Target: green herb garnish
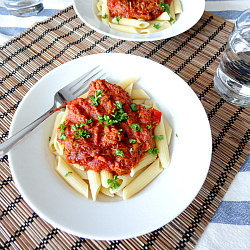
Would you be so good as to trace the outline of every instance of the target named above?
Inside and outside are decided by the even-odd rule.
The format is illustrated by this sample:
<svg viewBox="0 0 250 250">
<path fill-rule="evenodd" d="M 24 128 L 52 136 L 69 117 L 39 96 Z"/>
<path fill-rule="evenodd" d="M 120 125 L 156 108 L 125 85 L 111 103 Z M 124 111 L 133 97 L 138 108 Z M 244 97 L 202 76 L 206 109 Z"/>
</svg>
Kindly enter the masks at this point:
<svg viewBox="0 0 250 250">
<path fill-rule="evenodd" d="M 84 126 L 82 125 L 87 125 L 83 122 L 81 122 L 80 126 L 79 124 L 75 124 L 71 126 L 72 131 L 73 130 L 76 130 L 82 127 Z"/>
<path fill-rule="evenodd" d="M 72 172 L 68 172 L 63 176 L 66 177 L 70 174 L 72 174 Z"/>
<path fill-rule="evenodd" d="M 62 124 L 60 124 L 61 130 L 61 131 L 65 131 L 65 130 L 67 126 L 68 125 Z"/>
<path fill-rule="evenodd" d="M 98 116 L 99 122 L 99 124 L 102 124 L 105 120 L 106 122 L 105 127 L 109 126 L 110 125 L 115 123 L 119 123 L 119 124 L 123 121 L 128 119 L 130 117 L 124 111 L 121 107 L 122 107 L 122 103 L 120 101 L 116 101 L 115 105 L 117 106 L 117 112 L 110 115 L 111 116 L 105 115 L 100 115 Z"/>
<path fill-rule="evenodd" d="M 135 103 L 131 104 L 130 106 L 133 112 L 134 111 L 138 111 L 138 109 Z"/>
<path fill-rule="evenodd" d="M 115 105 L 117 108 L 118 109 L 122 109 L 122 105 L 123 105 L 121 101 L 115 101 Z"/>
<path fill-rule="evenodd" d="M 61 139 L 65 141 L 67 137 L 66 136 L 64 133 L 61 133 L 60 138 Z"/>
<path fill-rule="evenodd" d="M 110 184 L 110 187 L 113 191 L 113 189 L 117 189 L 121 184 L 118 182 L 117 181 L 118 177 L 117 179 L 117 175 L 115 175 L 113 181 L 112 179 L 108 179 L 107 182 L 109 186 Z"/>
<path fill-rule="evenodd" d="M 106 12 L 102 17 L 102 19 L 107 19 L 108 18 L 108 14 Z"/>
<path fill-rule="evenodd" d="M 120 134 L 120 133 L 124 130 L 120 129 L 118 131 L 119 136 Z"/>
<path fill-rule="evenodd" d="M 95 92 L 95 96 L 90 96 L 90 98 L 92 101 L 91 107 L 92 106 L 98 106 L 99 103 L 101 103 L 100 98 L 101 96 L 102 98 L 102 90 L 97 90 L 99 91 Z"/>
<path fill-rule="evenodd" d="M 139 148 L 138 150 L 139 154 L 141 152 L 141 148 Z"/>
<path fill-rule="evenodd" d="M 86 119 L 86 124 L 92 123 L 94 120 L 93 118 L 89 119 Z"/>
<path fill-rule="evenodd" d="M 159 135 L 159 136 L 154 135 L 154 139 L 160 141 L 158 140 L 163 140 L 164 139 L 163 135 Z"/>
<path fill-rule="evenodd" d="M 175 22 L 176 20 L 175 19 L 171 17 L 169 21 L 170 22 Z"/>
<path fill-rule="evenodd" d="M 122 18 L 123 17 L 117 16 L 116 15 L 116 20 L 119 25 L 119 22 Z"/>
<path fill-rule="evenodd" d="M 176 137 L 178 137 L 178 134 L 176 132 Z"/>
<path fill-rule="evenodd" d="M 159 6 L 163 8 L 165 12 L 167 12 L 169 16 L 170 14 L 170 8 L 169 4 L 165 4 L 164 0 L 161 1 L 163 2 L 159 3 Z"/>
<path fill-rule="evenodd" d="M 152 126 L 153 125 L 146 125 L 147 129 L 150 129 Z"/>
<path fill-rule="evenodd" d="M 90 133 L 89 134 L 86 130 L 82 129 L 83 130 L 80 129 L 76 131 L 78 132 L 74 133 L 74 136 L 78 139 L 80 137 L 85 138 L 89 138 L 91 136 Z"/>
<path fill-rule="evenodd" d="M 132 152 L 133 150 L 133 148 L 129 148 L 131 149 L 128 151 Z"/>
<path fill-rule="evenodd" d="M 131 124 L 133 125 L 128 125 L 135 131 L 142 131 L 142 129 L 139 124 Z"/>
<path fill-rule="evenodd" d="M 114 150 L 116 151 L 116 155 L 118 155 L 124 157 L 124 155 L 123 151 L 122 151 L 118 149 Z"/>
<path fill-rule="evenodd" d="M 77 128 L 81 127 L 77 124 L 74 125 L 72 125 L 71 128 L 73 130 L 77 130 Z"/>
<path fill-rule="evenodd" d="M 158 148 L 154 147 L 156 148 L 152 148 L 148 150 L 148 152 L 154 154 L 152 155 L 157 155 L 159 152 Z"/>
<path fill-rule="evenodd" d="M 49 141 L 51 141 L 51 137 L 49 137 Z"/>
<path fill-rule="evenodd" d="M 156 22 L 153 26 L 155 29 L 159 29 L 161 26 L 161 24 L 157 22 L 157 24 Z"/>
<path fill-rule="evenodd" d="M 136 143 L 136 139 L 129 139 L 129 143 Z"/>
</svg>

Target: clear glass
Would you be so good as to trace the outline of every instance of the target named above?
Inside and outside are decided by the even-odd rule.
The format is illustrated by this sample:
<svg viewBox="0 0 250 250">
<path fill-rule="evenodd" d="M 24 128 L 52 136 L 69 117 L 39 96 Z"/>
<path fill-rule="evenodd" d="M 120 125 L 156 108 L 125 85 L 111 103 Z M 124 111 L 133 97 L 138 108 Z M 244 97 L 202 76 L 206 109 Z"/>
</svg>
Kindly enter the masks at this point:
<svg viewBox="0 0 250 250">
<path fill-rule="evenodd" d="M 236 20 L 235 26 L 229 38 L 228 43 L 225 50 L 223 54 L 216 73 L 214 77 L 214 85 L 218 93 L 227 101 L 235 105 L 239 106 L 243 106 L 250 107 L 250 9 L 246 9 Z"/>
<path fill-rule="evenodd" d="M 37 14 L 43 10 L 43 1 L 41 0 L 3 0 L 4 4 L 11 15 L 19 16 L 23 17 L 32 16 Z"/>
</svg>

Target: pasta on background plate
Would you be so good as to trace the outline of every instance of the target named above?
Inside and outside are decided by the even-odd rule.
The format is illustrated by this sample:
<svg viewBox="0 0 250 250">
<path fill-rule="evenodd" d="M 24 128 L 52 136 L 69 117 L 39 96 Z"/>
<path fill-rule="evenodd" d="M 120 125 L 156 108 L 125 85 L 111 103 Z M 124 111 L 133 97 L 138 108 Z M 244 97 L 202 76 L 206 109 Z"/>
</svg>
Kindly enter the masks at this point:
<svg viewBox="0 0 250 250">
<path fill-rule="evenodd" d="M 147 34 L 157 32 L 165 29 L 170 27 L 176 20 L 177 16 L 182 12 L 182 8 L 180 0 L 98 0 L 96 5 L 97 11 L 97 15 L 103 23 L 111 28 L 122 32 L 138 34 Z"/>
<path fill-rule="evenodd" d="M 145 187 L 162 172 L 163 168 L 167 167 L 170 161 L 168 146 L 172 132 L 172 128 L 164 118 L 155 103 L 148 101 L 149 97 L 143 89 L 138 89 L 134 88 L 137 78 L 131 77 L 115 85 L 101 78 L 92 82 L 90 86 L 89 92 L 67 103 L 66 109 L 61 111 L 57 114 L 49 144 L 50 151 L 56 156 L 55 163 L 55 169 L 62 178 L 80 194 L 88 198 L 90 190 L 93 200 L 97 199 L 99 193 L 110 197 L 121 196 L 124 200 L 128 199 L 137 193 Z"/>
</svg>

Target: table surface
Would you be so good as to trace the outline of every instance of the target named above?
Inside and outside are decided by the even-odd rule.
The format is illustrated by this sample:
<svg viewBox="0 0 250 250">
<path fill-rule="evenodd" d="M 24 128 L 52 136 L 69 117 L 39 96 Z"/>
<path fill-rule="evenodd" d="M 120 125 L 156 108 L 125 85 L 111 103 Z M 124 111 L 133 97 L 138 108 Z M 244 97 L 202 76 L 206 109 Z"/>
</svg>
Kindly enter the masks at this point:
<svg viewBox="0 0 250 250">
<path fill-rule="evenodd" d="M 221 248 L 226 249 L 246 249 L 250 244 L 250 161 L 250 156 L 248 158 L 233 182 L 209 225 L 207 227 L 196 247 L 198 249 L 217 249 Z M 0 30 L 0 44 L 5 42 L 12 37 L 29 27 L 34 23 L 43 20 L 47 17 L 71 4 L 72 4 L 71 0 L 55 1 L 44 0 L 45 10 L 35 17 L 25 18 L 19 18 L 8 15 L 2 2 L 0 2 L 0 13 L 1 17 Z M 206 1 L 206 10 L 212 13 L 228 20 L 234 22 L 237 16 L 244 10 L 250 7 L 250 4 L 248 0 L 240 1 L 225 1 L 213 0 L 211 1 Z"/>
</svg>

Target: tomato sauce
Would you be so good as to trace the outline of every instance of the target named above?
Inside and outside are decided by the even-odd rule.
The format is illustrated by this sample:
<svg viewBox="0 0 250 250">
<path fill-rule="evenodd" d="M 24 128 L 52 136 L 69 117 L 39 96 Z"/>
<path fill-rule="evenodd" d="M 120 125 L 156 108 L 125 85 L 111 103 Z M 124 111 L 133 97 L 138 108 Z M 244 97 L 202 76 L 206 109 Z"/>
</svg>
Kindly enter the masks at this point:
<svg viewBox="0 0 250 250">
<path fill-rule="evenodd" d="M 161 0 L 107 0 L 107 5 L 109 9 L 111 17 L 119 16 L 125 18 L 136 19 L 153 20 L 157 18 L 159 16 L 165 11 L 160 5 L 162 2 L 170 5 L 171 1 L 172 0 L 165 0 L 164 2 Z"/>
<path fill-rule="evenodd" d="M 121 175 L 130 174 L 132 168 L 136 167 L 146 151 L 148 151 L 152 146 L 154 128 L 158 125 L 161 119 L 161 112 L 154 109 L 147 110 L 141 105 L 135 105 L 128 93 L 119 86 L 107 82 L 99 79 L 91 83 L 88 97 L 85 99 L 81 98 L 77 98 L 69 102 L 67 106 L 69 112 L 63 126 L 60 126 L 57 131 L 57 140 L 64 145 L 65 153 L 67 159 L 70 163 L 74 163 L 82 165 L 86 171 L 91 170 L 98 172 L 105 170 L 117 175 Z M 97 105 L 95 107 L 93 99 L 95 99 Z"/>
</svg>

